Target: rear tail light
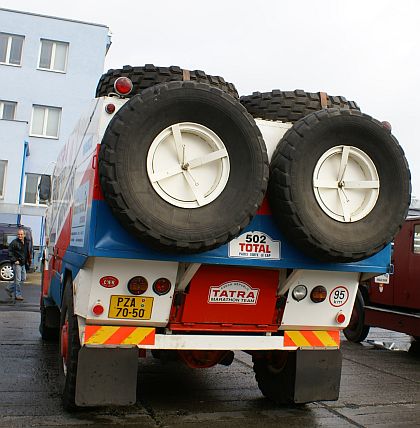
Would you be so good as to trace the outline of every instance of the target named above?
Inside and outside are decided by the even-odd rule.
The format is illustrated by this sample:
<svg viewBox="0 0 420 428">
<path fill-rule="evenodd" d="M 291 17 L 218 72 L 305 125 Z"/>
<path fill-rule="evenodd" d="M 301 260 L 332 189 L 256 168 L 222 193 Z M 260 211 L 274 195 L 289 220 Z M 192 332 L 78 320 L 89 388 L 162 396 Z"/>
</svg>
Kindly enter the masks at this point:
<svg viewBox="0 0 420 428">
<path fill-rule="evenodd" d="M 136 295 L 140 295 L 146 292 L 148 285 L 147 279 L 141 276 L 136 276 L 129 280 L 129 281 L 127 286 L 130 293 Z"/>
<path fill-rule="evenodd" d="M 160 295 L 164 295 L 168 293 L 170 291 L 171 287 L 171 282 L 166 278 L 159 278 L 154 282 L 153 286 L 153 290 L 156 294 Z"/>
<path fill-rule="evenodd" d="M 115 112 L 116 108 L 114 104 L 110 103 L 105 106 L 105 109 L 106 113 L 111 114 L 113 114 Z"/>
<path fill-rule="evenodd" d="M 316 303 L 319 303 L 325 300 L 327 296 L 327 291 L 325 287 L 321 286 L 317 286 L 312 289 L 311 294 L 310 296 L 312 301 Z"/>
<path fill-rule="evenodd" d="M 301 284 L 302 285 L 298 285 L 293 289 L 292 293 L 292 297 L 297 301 L 303 300 L 307 295 L 307 290 L 306 286 Z"/>
<path fill-rule="evenodd" d="M 132 91 L 133 87 L 132 81 L 127 77 L 120 77 L 115 80 L 114 84 L 114 88 L 116 92 L 120 95 L 127 95 Z"/>
<path fill-rule="evenodd" d="M 92 311 L 94 315 L 99 316 L 104 312 L 104 308 L 102 304 L 99 302 L 98 302 L 92 307 Z"/>
<path fill-rule="evenodd" d="M 336 321 L 338 324 L 342 324 L 344 323 L 346 318 L 344 314 L 341 312 L 339 312 L 336 317 Z"/>
</svg>

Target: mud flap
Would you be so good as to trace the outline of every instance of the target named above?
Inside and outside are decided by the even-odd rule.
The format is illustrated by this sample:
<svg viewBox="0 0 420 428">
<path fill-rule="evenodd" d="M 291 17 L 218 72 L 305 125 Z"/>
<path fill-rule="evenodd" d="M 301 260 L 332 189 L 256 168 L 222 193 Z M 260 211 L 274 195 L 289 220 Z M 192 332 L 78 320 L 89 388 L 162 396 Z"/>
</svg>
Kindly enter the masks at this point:
<svg viewBox="0 0 420 428">
<path fill-rule="evenodd" d="M 337 349 L 335 350 L 298 350 L 295 354 L 295 376 L 293 398 L 293 403 L 305 403 L 317 401 L 322 401 L 337 400 L 339 396 L 342 364 L 342 358 L 341 351 Z"/>
<path fill-rule="evenodd" d="M 82 347 L 79 352 L 76 385 L 76 390 L 75 401 L 77 406 L 129 405 L 136 403 L 137 369 L 138 371 L 138 351 L 137 347 L 128 349 L 118 348 L 109 349 L 101 348 L 92 348 Z"/>
</svg>

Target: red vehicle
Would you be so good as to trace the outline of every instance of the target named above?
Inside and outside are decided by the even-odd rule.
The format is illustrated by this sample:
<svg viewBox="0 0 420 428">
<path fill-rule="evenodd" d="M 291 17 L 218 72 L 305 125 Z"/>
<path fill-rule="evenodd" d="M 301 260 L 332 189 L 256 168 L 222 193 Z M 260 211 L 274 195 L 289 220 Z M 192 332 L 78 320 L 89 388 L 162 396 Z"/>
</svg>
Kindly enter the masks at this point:
<svg viewBox="0 0 420 428">
<path fill-rule="evenodd" d="M 420 210 L 412 210 L 411 212 L 416 215 L 412 217 L 408 217 L 401 230 L 394 240 L 391 264 L 389 273 L 372 278 L 367 281 L 361 281 L 349 326 L 343 331 L 348 340 L 355 342 L 363 341 L 367 337 L 370 327 L 378 327 L 407 334 L 412 336 L 420 344 Z"/>
</svg>

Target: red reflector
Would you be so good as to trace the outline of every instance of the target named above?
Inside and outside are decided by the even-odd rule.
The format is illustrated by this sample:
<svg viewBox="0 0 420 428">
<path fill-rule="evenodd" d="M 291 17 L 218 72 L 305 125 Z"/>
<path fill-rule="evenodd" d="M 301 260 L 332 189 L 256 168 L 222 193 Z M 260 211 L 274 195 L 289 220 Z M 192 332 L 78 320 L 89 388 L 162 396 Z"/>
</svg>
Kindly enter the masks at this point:
<svg viewBox="0 0 420 428">
<path fill-rule="evenodd" d="M 105 111 L 109 114 L 110 114 L 114 113 L 116 108 L 114 104 L 107 104 L 105 107 Z"/>
<path fill-rule="evenodd" d="M 392 131 L 392 124 L 391 126 L 390 122 L 386 121 L 382 121 L 382 123 L 383 127 L 389 131 Z"/>
<path fill-rule="evenodd" d="M 98 303 L 93 306 L 92 311 L 95 314 L 93 315 L 100 316 L 104 311 L 104 307 L 99 303 Z"/>
<path fill-rule="evenodd" d="M 159 278 L 154 282 L 153 286 L 153 290 L 156 294 L 161 295 L 167 294 L 170 290 L 171 288 L 171 284 L 169 280 L 165 278 Z"/>
<path fill-rule="evenodd" d="M 341 324 L 344 323 L 345 319 L 346 319 L 344 314 L 340 312 L 340 313 L 337 314 L 336 319 L 337 323 Z"/>
<path fill-rule="evenodd" d="M 321 302 L 325 300 L 327 296 L 327 291 L 325 287 L 321 286 L 317 286 L 311 291 L 311 295 L 310 296 L 312 301 L 316 303 L 317 303 Z"/>
<path fill-rule="evenodd" d="M 120 77 L 114 81 L 114 88 L 117 93 L 121 95 L 127 95 L 132 91 L 133 85 L 131 81 L 128 77 Z"/>
<path fill-rule="evenodd" d="M 147 279 L 141 276 L 136 276 L 129 280 L 127 287 L 128 287 L 129 292 L 135 295 L 140 295 L 144 293 L 147 289 L 148 287 Z"/>
</svg>

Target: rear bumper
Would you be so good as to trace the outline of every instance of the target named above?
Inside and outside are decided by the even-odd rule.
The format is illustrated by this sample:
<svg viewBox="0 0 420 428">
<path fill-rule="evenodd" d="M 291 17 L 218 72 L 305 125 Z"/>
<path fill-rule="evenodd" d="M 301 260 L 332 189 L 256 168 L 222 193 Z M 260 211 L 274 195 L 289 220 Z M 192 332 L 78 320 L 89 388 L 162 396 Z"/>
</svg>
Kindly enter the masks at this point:
<svg viewBox="0 0 420 428">
<path fill-rule="evenodd" d="M 309 349 L 338 349 L 340 344 L 339 331 L 285 331 L 284 336 L 276 335 L 248 335 L 198 334 L 158 334 L 153 327 L 128 327 L 87 325 L 78 327 L 81 333 L 81 343 L 87 347 L 112 348 L 125 348 L 136 347 L 146 349 L 191 350 L 247 350 L 251 351 L 262 350 L 286 350 Z"/>
</svg>

